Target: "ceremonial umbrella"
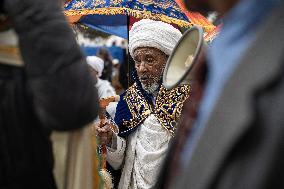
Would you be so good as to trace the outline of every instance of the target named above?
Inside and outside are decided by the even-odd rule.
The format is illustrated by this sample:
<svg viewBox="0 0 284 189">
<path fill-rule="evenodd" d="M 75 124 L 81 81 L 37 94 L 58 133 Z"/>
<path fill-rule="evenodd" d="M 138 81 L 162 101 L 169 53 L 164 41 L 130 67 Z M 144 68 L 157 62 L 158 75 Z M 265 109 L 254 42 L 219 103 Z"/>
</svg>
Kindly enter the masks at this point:
<svg viewBox="0 0 284 189">
<path fill-rule="evenodd" d="M 203 16 L 200 13 L 196 12 L 191 12 L 187 10 L 183 1 L 184 0 L 175 0 L 178 5 L 179 5 L 181 9 L 191 22 L 195 25 L 199 26 L 203 28 L 206 34 L 214 31 L 216 27 L 211 23 Z"/>
<path fill-rule="evenodd" d="M 127 39 L 128 31 L 127 25 L 129 25 L 128 21 L 127 16 L 129 16 L 140 19 L 144 18 L 148 18 L 154 20 L 160 20 L 167 23 L 174 24 L 178 26 L 187 28 L 191 26 L 195 23 L 190 20 L 183 12 L 175 0 L 70 0 L 65 6 L 65 15 L 69 18 L 70 22 L 79 22 L 84 24 L 90 27 L 100 30 L 104 30 L 109 33 L 117 35 Z"/>
</svg>

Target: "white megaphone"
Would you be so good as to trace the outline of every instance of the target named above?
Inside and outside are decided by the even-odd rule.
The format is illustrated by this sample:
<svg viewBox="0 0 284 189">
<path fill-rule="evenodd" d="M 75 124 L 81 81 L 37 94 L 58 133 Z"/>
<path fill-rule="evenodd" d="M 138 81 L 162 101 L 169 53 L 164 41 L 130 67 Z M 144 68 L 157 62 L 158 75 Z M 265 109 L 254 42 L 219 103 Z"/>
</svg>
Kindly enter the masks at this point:
<svg viewBox="0 0 284 189">
<path fill-rule="evenodd" d="M 190 74 L 191 71 L 200 58 L 202 52 L 205 48 L 205 43 L 203 39 L 203 32 L 201 28 L 194 26 L 186 31 L 178 42 L 173 51 L 167 62 L 163 75 L 163 84 L 166 89 L 171 89 L 181 84 L 190 84 L 191 77 Z"/>
</svg>

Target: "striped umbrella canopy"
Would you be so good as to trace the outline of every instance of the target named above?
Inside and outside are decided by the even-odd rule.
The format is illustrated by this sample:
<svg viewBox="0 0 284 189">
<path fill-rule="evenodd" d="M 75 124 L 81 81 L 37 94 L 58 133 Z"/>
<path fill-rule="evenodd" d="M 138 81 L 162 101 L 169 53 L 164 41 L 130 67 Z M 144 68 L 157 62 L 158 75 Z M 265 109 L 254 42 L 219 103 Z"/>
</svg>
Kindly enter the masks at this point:
<svg viewBox="0 0 284 189">
<path fill-rule="evenodd" d="M 127 15 L 129 15 L 132 20 L 138 19 L 149 18 L 154 20 L 158 20 L 177 25 L 183 28 L 188 28 L 193 25 L 197 25 L 203 28 L 206 33 L 212 32 L 216 27 L 198 12 L 191 12 L 187 11 L 182 0 L 66 0 L 67 2 L 65 6 L 65 13 L 71 23 L 78 22 L 82 23 L 90 27 L 103 31 L 105 30 L 112 34 L 127 38 L 127 23 Z"/>
<path fill-rule="evenodd" d="M 191 12 L 187 11 L 182 0 L 66 0 L 65 9 L 64 13 L 71 23 L 79 22 L 91 28 L 128 39 L 128 27 L 136 20 L 147 18 L 155 20 L 160 20 L 164 22 L 176 25 L 181 27 L 183 31 L 193 25 L 196 25 L 202 27 L 206 33 L 211 33 L 216 27 L 203 16 L 197 12 Z"/>
<path fill-rule="evenodd" d="M 126 15 L 141 19 L 148 18 L 154 20 L 159 20 L 168 23 L 175 24 L 182 27 L 189 27 L 193 25 L 193 24 L 183 12 L 175 1 L 176 0 L 70 0 L 65 6 L 65 14 L 70 20 L 77 21 L 83 16 L 90 15 Z"/>
</svg>

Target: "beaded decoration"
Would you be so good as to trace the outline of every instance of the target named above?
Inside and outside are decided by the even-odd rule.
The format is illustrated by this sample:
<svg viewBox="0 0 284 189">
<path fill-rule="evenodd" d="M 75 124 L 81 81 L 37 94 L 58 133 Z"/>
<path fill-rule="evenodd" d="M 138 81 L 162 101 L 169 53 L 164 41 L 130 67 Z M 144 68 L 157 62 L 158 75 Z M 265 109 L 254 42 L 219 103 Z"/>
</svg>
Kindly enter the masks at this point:
<svg viewBox="0 0 284 189">
<path fill-rule="evenodd" d="M 173 135 L 174 135 L 175 131 L 176 131 L 177 123 L 182 111 L 183 105 L 185 101 L 189 96 L 190 92 L 190 86 L 188 85 L 181 85 L 171 90 L 167 90 L 165 87 L 161 87 L 156 100 L 155 113 L 155 114 L 159 121 L 161 125 Z"/>
<path fill-rule="evenodd" d="M 132 115 L 132 119 L 126 121 L 126 119 L 122 124 L 128 128 L 136 127 L 137 126 L 147 118 L 151 113 L 152 112 L 151 107 L 147 102 L 140 91 L 140 90 L 137 89 L 137 85 L 136 83 L 130 87 L 127 91 L 126 96 L 125 94 L 124 99 L 127 103 L 129 109 Z"/>
<path fill-rule="evenodd" d="M 131 113 L 131 118 L 127 119 L 123 119 L 122 124 L 118 127 L 120 127 L 120 134 L 122 135 L 134 131 L 150 114 L 154 114 L 157 118 L 162 126 L 173 135 L 176 130 L 178 119 L 180 117 L 183 106 L 184 101 L 189 97 L 190 91 L 190 85 L 185 85 L 179 86 L 171 90 L 168 90 L 162 86 L 159 91 L 156 100 L 154 109 L 152 109 L 150 104 L 146 100 L 142 94 L 140 90 L 139 91 L 136 83 L 128 89 L 124 95 L 123 99 L 126 103 L 130 113 Z"/>
</svg>

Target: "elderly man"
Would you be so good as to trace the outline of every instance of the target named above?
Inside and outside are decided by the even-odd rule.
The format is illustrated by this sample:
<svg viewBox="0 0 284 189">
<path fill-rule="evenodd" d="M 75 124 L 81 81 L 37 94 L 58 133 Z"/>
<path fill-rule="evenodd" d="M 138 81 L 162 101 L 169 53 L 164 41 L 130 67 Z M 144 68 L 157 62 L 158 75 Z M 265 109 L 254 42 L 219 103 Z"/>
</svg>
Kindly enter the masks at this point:
<svg viewBox="0 0 284 189">
<path fill-rule="evenodd" d="M 180 38 L 182 34 L 171 25 L 158 21 L 154 21 L 146 19 L 138 22 L 134 24 L 130 32 L 129 43 L 129 51 L 135 62 L 136 72 L 133 74 L 135 82 L 125 93 L 121 95 L 121 99 L 117 104 L 115 117 L 114 119 L 120 130 L 118 136 L 110 132 L 109 125 L 106 125 L 102 128 L 96 128 L 101 139 L 101 142 L 109 145 L 107 160 L 114 169 L 123 169 L 118 188 L 122 189 L 131 188 L 152 188 L 156 182 L 158 172 L 168 148 L 169 142 L 172 138 L 176 129 L 176 125 L 182 109 L 183 103 L 189 96 L 189 86 L 185 85 L 180 86 L 171 90 L 166 90 L 161 84 L 162 73 L 169 55 Z"/>
</svg>

